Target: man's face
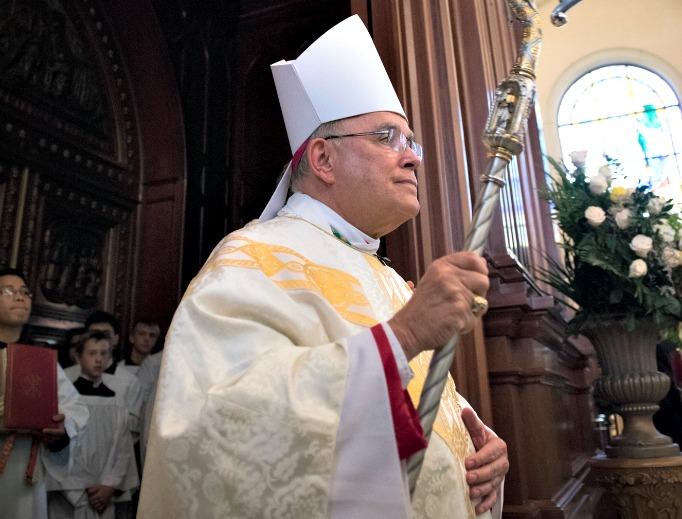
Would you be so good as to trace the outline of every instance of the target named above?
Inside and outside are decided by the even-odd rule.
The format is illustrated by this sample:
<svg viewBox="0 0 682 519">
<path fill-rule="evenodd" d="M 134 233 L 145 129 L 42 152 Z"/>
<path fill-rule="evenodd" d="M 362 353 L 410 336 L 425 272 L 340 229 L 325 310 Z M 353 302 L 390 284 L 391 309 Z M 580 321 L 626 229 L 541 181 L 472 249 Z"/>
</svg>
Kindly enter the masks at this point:
<svg viewBox="0 0 682 519">
<path fill-rule="evenodd" d="M 113 348 L 117 346 L 119 341 L 119 335 L 115 333 L 113 326 L 107 322 L 100 322 L 98 323 L 93 323 L 88 326 L 88 331 L 101 331 L 107 334 L 109 338 L 111 347 Z"/>
<path fill-rule="evenodd" d="M 405 151 L 396 151 L 386 144 L 384 134 L 341 138 L 327 141 L 332 144 L 330 155 L 330 163 L 334 173 L 333 198 L 332 208 L 350 223 L 372 237 L 383 236 L 418 214 L 420 206 L 417 197 L 416 169 L 422 162 L 409 146 Z M 408 138 L 412 137 L 412 132 L 404 118 L 392 112 L 374 112 L 345 120 L 342 124 L 342 134 L 348 134 L 389 129 L 393 128 L 395 132 L 402 132 Z"/>
<path fill-rule="evenodd" d="M 99 381 L 105 368 L 106 368 L 109 362 L 111 354 L 111 347 L 107 340 L 88 339 L 85 344 L 82 353 L 79 358 L 81 368 L 81 372 L 94 381 Z"/>
<path fill-rule="evenodd" d="M 142 323 L 137 323 L 129 337 L 133 349 L 142 355 L 146 355 L 150 354 L 158 339 L 160 334 L 159 326 Z"/>
<path fill-rule="evenodd" d="M 20 277 L 12 275 L 0 276 L 0 325 L 10 327 L 19 327 L 24 325 L 28 320 L 30 316 L 32 305 L 29 289 Z M 6 294 L 3 289 L 7 289 L 15 293 L 12 295 Z"/>
</svg>

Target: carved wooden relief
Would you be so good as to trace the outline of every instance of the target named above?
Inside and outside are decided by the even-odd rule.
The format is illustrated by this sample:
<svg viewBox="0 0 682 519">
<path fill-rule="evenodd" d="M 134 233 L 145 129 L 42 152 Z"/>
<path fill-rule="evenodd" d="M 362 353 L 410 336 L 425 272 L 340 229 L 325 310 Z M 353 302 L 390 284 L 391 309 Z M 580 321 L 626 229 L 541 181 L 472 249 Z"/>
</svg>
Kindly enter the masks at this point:
<svg viewBox="0 0 682 519">
<path fill-rule="evenodd" d="M 51 224 L 44 230 L 41 242 L 41 250 L 37 280 L 40 292 L 48 303 L 75 306 L 81 309 L 96 309 L 98 302 L 97 296 L 102 285 L 103 271 L 103 253 L 105 237 L 103 233 L 97 235 L 92 230 L 75 227 L 63 220 Z"/>
<path fill-rule="evenodd" d="M 32 322 L 40 337 L 49 340 L 60 333 L 50 329 L 72 326 L 83 321 L 88 313 L 99 307 L 113 312 L 125 321 L 130 313 L 133 285 L 135 229 L 131 222 L 140 189 L 139 140 L 130 85 L 114 32 L 98 1 L 0 0 L 0 195 L 2 206 L 0 222 L 0 264 L 17 266 L 26 272 L 35 295 Z"/>
<path fill-rule="evenodd" d="M 0 5 L 0 68 L 3 72 L 1 82 L 5 88 L 24 100 L 40 105 L 50 112 L 87 127 L 88 133 L 104 138 L 112 132 L 111 114 L 107 110 L 101 86 L 103 82 L 92 47 L 82 34 L 82 28 L 77 27 L 78 17 L 67 11 L 68 6 L 55 3 L 4 1 Z"/>
<path fill-rule="evenodd" d="M 125 279 L 129 272 L 129 256 L 130 215 L 129 211 L 99 200 L 82 192 L 50 182 L 46 182 L 41 185 L 42 220 L 44 224 L 40 231 L 40 252 L 33 270 L 36 282 L 36 302 L 44 306 L 45 313 L 64 318 L 71 314 L 83 317 L 103 304 L 119 315 L 126 308 L 125 292 L 115 287 L 125 286 Z"/>
<path fill-rule="evenodd" d="M 593 469 L 592 480 L 605 489 L 617 512 L 618 517 L 624 519 L 682 519 L 682 456 L 669 458 L 619 459 L 594 458 L 591 462 Z"/>
</svg>

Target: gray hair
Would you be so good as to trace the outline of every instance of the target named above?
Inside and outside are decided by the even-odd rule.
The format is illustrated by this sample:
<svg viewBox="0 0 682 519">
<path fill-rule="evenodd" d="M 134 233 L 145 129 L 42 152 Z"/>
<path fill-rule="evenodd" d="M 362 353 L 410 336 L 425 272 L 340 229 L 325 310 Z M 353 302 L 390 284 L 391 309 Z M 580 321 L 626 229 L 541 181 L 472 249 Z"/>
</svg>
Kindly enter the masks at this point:
<svg viewBox="0 0 682 519">
<path fill-rule="evenodd" d="M 298 166 L 295 171 L 292 172 L 292 177 L 289 191 L 296 192 L 302 179 L 309 173 L 309 162 L 307 156 L 307 152 L 304 152 Z M 321 125 L 309 136 L 308 141 L 316 138 L 325 137 L 336 134 L 340 131 L 341 124 L 344 119 L 340 119 L 320 124 Z"/>
</svg>

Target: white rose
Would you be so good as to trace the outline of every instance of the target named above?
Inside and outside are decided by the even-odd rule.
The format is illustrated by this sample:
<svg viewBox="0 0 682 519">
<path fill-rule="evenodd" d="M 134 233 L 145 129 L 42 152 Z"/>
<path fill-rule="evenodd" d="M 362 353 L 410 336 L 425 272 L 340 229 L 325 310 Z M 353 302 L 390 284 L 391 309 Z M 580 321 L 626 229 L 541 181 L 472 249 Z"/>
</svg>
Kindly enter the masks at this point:
<svg viewBox="0 0 682 519">
<path fill-rule="evenodd" d="M 591 192 L 598 195 L 604 193 L 609 186 L 610 182 L 608 178 L 600 174 L 594 175 L 596 176 L 589 177 L 589 187 Z"/>
<path fill-rule="evenodd" d="M 667 267 L 673 269 L 681 265 L 682 265 L 682 252 L 679 251 L 671 247 L 665 247 L 662 252 L 665 263 Z"/>
<path fill-rule="evenodd" d="M 642 258 L 646 258 L 646 257 L 651 250 L 653 246 L 653 242 L 652 238 L 641 234 L 639 234 L 632 239 L 630 243 L 630 248 L 634 251 L 636 255 Z"/>
<path fill-rule="evenodd" d="M 594 206 L 589 206 L 585 211 L 584 215 L 587 220 L 589 225 L 593 227 L 597 227 L 603 223 L 606 217 L 606 213 L 600 207 Z"/>
<path fill-rule="evenodd" d="M 663 224 L 658 224 L 654 225 L 654 228 L 666 243 L 672 243 L 675 239 L 675 231 L 670 225 L 666 223 L 661 223 Z"/>
<path fill-rule="evenodd" d="M 630 225 L 631 216 L 632 216 L 630 209 L 622 209 L 614 214 L 614 218 L 617 225 L 619 229 L 627 229 Z"/>
<path fill-rule="evenodd" d="M 598 169 L 598 174 L 604 176 L 610 184 L 612 180 L 612 172 L 609 166 L 606 165 L 602 166 Z"/>
<path fill-rule="evenodd" d="M 649 201 L 647 207 L 648 211 L 653 215 L 659 215 L 665 205 L 665 201 L 660 197 L 652 197 Z"/>
<path fill-rule="evenodd" d="M 587 150 L 581 150 L 577 151 L 574 151 L 569 154 L 569 158 L 570 158 L 574 166 L 577 168 L 581 167 L 585 165 L 586 156 L 587 154 Z"/>
<path fill-rule="evenodd" d="M 646 262 L 642 259 L 636 259 L 630 264 L 629 269 L 629 274 L 628 274 L 630 278 L 638 278 L 643 276 L 647 273 L 648 269 Z"/>
</svg>

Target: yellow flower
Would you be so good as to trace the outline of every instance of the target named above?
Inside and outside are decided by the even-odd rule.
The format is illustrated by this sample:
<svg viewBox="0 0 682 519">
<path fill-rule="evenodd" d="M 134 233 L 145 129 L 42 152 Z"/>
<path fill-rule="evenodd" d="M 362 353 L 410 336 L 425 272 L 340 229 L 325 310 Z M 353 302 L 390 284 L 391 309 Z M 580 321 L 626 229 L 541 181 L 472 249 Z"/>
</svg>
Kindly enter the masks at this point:
<svg viewBox="0 0 682 519">
<path fill-rule="evenodd" d="M 628 197 L 629 192 L 626 188 L 622 187 L 613 187 L 610 194 L 610 198 L 612 202 L 617 203 L 621 201 Z"/>
</svg>

